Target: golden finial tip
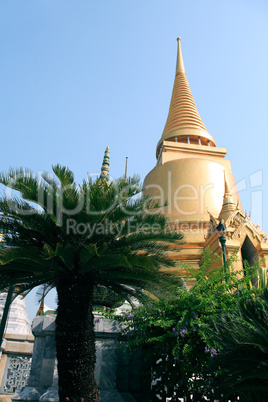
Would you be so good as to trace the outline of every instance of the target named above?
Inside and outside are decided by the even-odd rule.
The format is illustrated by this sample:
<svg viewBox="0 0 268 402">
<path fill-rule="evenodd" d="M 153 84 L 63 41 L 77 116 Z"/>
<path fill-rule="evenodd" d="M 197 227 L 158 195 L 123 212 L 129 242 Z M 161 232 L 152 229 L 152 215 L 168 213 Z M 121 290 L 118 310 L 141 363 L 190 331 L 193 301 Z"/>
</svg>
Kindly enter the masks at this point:
<svg viewBox="0 0 268 402">
<path fill-rule="evenodd" d="M 178 36 L 177 41 L 181 40 L 181 37 L 179 37 Z"/>
</svg>

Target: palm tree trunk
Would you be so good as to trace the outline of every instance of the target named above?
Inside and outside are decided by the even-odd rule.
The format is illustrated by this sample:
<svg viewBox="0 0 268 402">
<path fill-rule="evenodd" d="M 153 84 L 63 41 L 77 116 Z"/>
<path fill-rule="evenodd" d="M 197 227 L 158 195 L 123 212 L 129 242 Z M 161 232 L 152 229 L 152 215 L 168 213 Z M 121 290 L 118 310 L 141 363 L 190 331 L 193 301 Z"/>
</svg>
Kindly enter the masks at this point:
<svg viewBox="0 0 268 402">
<path fill-rule="evenodd" d="M 94 286 L 86 276 L 81 275 L 78 277 L 61 277 L 57 285 L 58 299 L 58 306 L 56 322 L 56 344 L 58 365 L 59 385 L 59 394 L 60 402 L 70 401 L 71 402 L 88 402 L 99 401 L 97 386 L 94 375 L 94 371 L 96 359 L 93 308 L 93 292 Z"/>
</svg>

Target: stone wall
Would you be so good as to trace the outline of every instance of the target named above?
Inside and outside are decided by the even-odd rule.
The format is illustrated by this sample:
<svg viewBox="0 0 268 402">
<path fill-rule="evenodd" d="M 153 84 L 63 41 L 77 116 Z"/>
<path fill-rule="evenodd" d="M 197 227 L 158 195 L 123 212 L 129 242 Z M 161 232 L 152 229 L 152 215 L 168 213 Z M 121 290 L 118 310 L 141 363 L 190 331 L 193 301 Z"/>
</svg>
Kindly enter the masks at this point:
<svg viewBox="0 0 268 402">
<path fill-rule="evenodd" d="M 95 330 L 96 338 L 96 352 L 97 358 L 95 371 L 95 375 L 101 394 L 101 402 L 142 401 L 147 400 L 143 394 L 141 371 L 141 355 L 137 352 L 134 357 L 130 357 L 127 351 L 118 348 L 119 344 L 117 339 L 119 331 L 119 324 L 115 321 L 102 318 L 96 320 Z M 32 329 L 35 339 L 30 375 L 27 386 L 18 393 L 13 396 L 12 401 L 58 401 L 58 388 L 56 362 L 55 331 L 55 316 L 37 316 L 33 322 Z"/>
</svg>

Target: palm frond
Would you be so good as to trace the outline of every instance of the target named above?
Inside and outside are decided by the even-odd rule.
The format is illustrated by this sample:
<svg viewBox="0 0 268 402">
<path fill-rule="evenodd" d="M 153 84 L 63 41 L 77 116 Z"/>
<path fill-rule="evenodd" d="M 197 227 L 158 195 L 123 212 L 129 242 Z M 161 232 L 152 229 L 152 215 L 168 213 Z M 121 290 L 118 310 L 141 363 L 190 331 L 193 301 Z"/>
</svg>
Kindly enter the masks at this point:
<svg viewBox="0 0 268 402">
<path fill-rule="evenodd" d="M 4 196 L 0 201 L 0 226 L 5 238 L 5 247 L 0 253 L 0 281 L 2 288 L 13 283 L 21 283 L 25 291 L 35 285 L 48 284 L 57 286 L 64 276 L 76 277 L 79 275 L 86 276 L 85 285 L 90 282 L 116 292 L 123 292 L 124 297 L 144 297 L 144 290 L 153 291 L 161 297 L 161 287 L 165 288 L 164 282 L 172 284 L 178 280 L 161 272 L 161 268 L 174 266 L 173 251 L 177 252 L 183 241 L 183 236 L 179 233 L 169 231 L 166 218 L 154 211 L 155 204 L 146 198 L 137 197 L 141 190 L 137 177 L 129 178 L 127 184 L 123 178 L 109 183 L 104 180 L 93 182 L 90 178 L 80 186 L 76 186 L 73 173 L 66 167 L 54 165 L 52 174 L 35 175 L 29 171 L 21 169 L 11 171 L 6 175 L 0 175 L 0 182 L 19 192 L 21 197 L 15 195 L 11 200 Z"/>
<path fill-rule="evenodd" d="M 236 314 L 222 314 L 213 324 L 212 338 L 220 345 L 220 353 L 213 362 L 212 369 L 217 371 L 217 375 L 211 379 L 209 386 L 212 386 L 218 396 L 222 394 L 227 398 L 236 393 L 243 395 L 249 400 L 251 393 L 256 391 L 260 396 L 260 402 L 268 392 L 268 291 L 266 288 L 261 295 L 238 304 Z"/>
</svg>

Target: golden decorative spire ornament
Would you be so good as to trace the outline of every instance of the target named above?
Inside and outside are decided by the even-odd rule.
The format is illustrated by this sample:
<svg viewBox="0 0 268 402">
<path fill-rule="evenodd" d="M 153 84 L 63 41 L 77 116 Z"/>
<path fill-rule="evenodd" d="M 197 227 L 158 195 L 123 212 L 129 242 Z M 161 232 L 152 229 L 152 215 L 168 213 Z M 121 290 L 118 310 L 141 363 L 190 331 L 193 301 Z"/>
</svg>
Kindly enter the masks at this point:
<svg viewBox="0 0 268 402">
<path fill-rule="evenodd" d="M 225 170 L 224 172 L 224 176 L 225 190 L 223 199 L 223 203 L 222 208 L 219 215 L 219 219 L 224 221 L 225 223 L 231 214 L 231 213 L 237 210 L 236 204 L 234 203 L 233 198 L 231 193 L 227 182 Z"/>
<path fill-rule="evenodd" d="M 44 314 L 44 305 L 45 307 L 44 302 L 44 297 L 42 297 L 41 301 L 40 306 L 36 314 L 36 316 L 43 316 Z"/>
<path fill-rule="evenodd" d="M 165 140 L 198 145 L 211 146 L 216 146 L 215 140 L 208 132 L 197 110 L 191 90 L 188 81 L 186 77 L 181 47 L 181 38 L 178 38 L 178 49 L 177 56 L 176 73 L 167 121 L 161 138 L 157 146 L 157 157 L 162 144 Z"/>
</svg>

